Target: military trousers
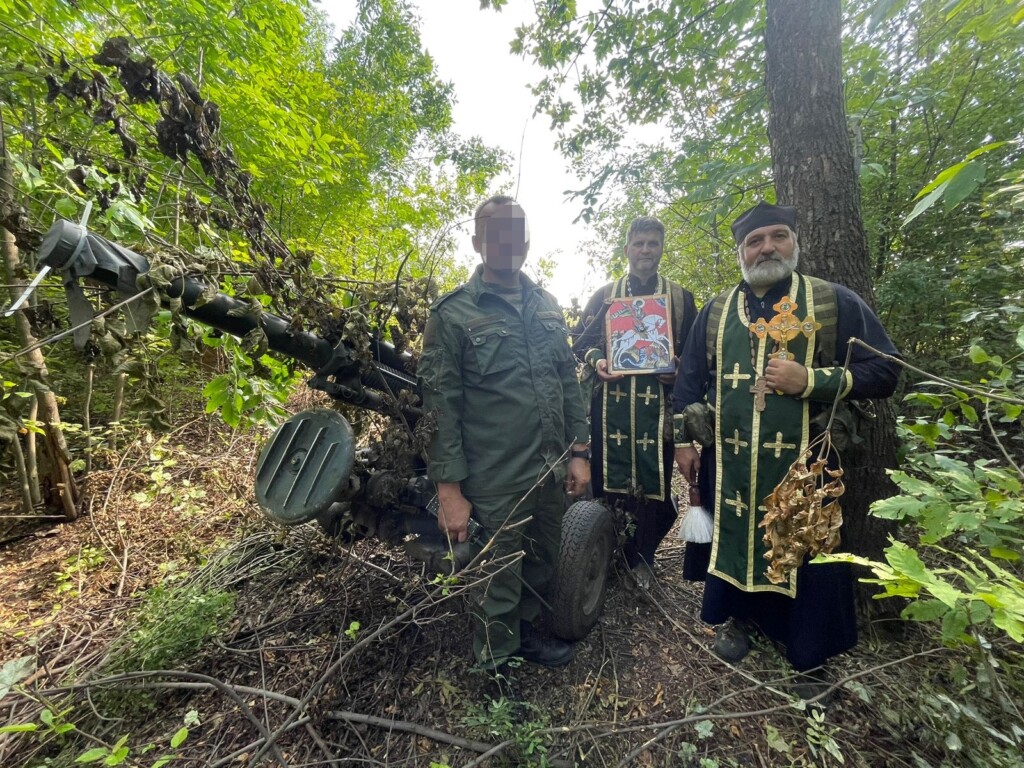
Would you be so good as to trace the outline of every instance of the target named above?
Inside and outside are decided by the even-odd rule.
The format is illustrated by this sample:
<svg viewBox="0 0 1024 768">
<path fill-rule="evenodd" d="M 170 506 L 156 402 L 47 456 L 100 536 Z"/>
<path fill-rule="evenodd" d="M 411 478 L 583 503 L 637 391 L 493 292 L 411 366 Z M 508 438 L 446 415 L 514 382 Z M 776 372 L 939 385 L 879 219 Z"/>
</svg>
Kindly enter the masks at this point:
<svg viewBox="0 0 1024 768">
<path fill-rule="evenodd" d="M 474 593 L 474 625 L 473 646 L 476 659 L 484 668 L 493 668 L 516 654 L 520 647 L 520 621 L 533 622 L 541 615 L 542 604 L 536 595 L 524 586 L 524 582 L 546 600 L 554 581 L 561 540 L 561 528 L 566 502 L 563 483 L 550 475 L 542 484 L 527 492 L 496 496 L 475 495 L 469 498 L 474 508 L 473 514 L 488 536 L 495 536 L 493 549 L 488 553 L 481 587 Z"/>
</svg>

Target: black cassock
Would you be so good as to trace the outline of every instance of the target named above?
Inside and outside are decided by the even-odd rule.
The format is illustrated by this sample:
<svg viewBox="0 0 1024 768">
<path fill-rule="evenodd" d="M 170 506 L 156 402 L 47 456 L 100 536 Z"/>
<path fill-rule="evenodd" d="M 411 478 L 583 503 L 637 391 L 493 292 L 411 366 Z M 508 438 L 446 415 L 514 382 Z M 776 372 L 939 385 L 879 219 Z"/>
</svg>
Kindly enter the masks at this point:
<svg viewBox="0 0 1024 768">
<path fill-rule="evenodd" d="M 795 599 L 775 592 L 746 592 L 707 572 L 712 544 L 687 543 L 684 562 L 684 578 L 705 581 L 701 619 L 710 624 L 721 624 L 731 617 L 753 621 L 767 636 L 785 646 L 787 658 L 797 671 L 805 671 L 823 665 L 830 657 L 852 648 L 858 640 L 854 602 L 854 579 L 851 566 L 844 564 L 803 565 L 797 572 L 797 591 Z M 691 403 L 714 399 L 716 371 L 707 366 L 706 345 L 709 304 L 701 310 L 686 341 L 673 395 L 674 411 L 678 413 Z M 843 365 L 850 338 L 858 338 L 880 351 L 897 357 L 898 353 L 875 314 L 853 291 L 835 284 L 837 309 L 836 344 L 836 365 Z M 895 389 L 900 366 L 855 346 L 851 358 L 850 368 L 854 384 L 846 399 L 888 398 Z M 773 306 L 786 294 L 791 282 L 789 277 L 772 287 L 762 298 L 757 298 L 746 283 L 742 284 L 750 317 L 769 317 Z M 703 500 L 714 499 L 715 450 L 713 446 L 703 449 L 698 482 Z"/>
</svg>

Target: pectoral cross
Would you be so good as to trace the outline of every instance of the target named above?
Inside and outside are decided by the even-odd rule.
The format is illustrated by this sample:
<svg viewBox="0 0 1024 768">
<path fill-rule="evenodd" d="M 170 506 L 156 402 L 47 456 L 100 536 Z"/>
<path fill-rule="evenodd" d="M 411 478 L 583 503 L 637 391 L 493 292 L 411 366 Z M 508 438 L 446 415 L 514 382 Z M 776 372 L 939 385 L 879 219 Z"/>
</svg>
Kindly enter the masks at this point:
<svg viewBox="0 0 1024 768">
<path fill-rule="evenodd" d="M 750 393 L 755 395 L 755 409 L 759 412 L 763 412 L 766 407 L 765 395 L 771 394 L 770 388 L 767 384 L 765 377 L 762 375 L 757 377 L 754 384 L 749 387 Z"/>
</svg>

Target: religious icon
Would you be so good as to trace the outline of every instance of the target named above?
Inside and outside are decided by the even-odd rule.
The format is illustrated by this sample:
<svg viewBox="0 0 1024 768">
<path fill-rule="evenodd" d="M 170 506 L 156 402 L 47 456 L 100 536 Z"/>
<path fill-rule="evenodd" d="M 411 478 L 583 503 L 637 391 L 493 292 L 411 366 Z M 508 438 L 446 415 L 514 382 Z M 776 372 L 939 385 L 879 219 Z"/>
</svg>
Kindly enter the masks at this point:
<svg viewBox="0 0 1024 768">
<path fill-rule="evenodd" d="M 630 375 L 674 373 L 673 352 L 673 341 L 668 297 L 665 293 L 656 295 L 627 297 L 610 300 L 606 318 L 606 335 L 609 347 L 607 355 L 609 373 Z"/>
</svg>

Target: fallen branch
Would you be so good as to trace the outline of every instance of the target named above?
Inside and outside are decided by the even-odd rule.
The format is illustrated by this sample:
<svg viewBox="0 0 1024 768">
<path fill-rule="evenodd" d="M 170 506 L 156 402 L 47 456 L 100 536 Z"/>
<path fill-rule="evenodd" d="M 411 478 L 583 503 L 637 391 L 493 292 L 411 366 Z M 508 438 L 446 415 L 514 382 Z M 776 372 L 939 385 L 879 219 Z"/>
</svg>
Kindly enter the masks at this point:
<svg viewBox="0 0 1024 768">
<path fill-rule="evenodd" d="M 413 722 L 393 720 L 365 714 L 345 711 L 331 711 L 326 714 L 329 719 L 364 724 L 409 733 L 443 743 L 480 753 L 488 753 L 496 747 L 492 744 L 475 741 L 453 735 Z"/>
</svg>

